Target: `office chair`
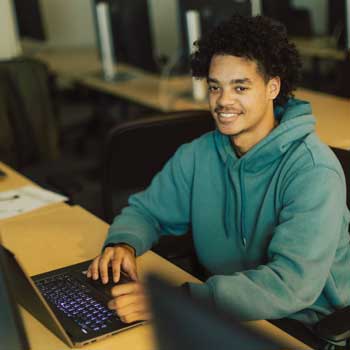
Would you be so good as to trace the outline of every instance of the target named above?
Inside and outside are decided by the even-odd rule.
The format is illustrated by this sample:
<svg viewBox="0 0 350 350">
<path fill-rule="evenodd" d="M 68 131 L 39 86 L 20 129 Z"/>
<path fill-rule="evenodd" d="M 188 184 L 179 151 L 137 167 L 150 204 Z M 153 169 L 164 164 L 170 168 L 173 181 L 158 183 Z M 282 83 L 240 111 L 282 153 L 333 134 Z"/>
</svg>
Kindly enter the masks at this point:
<svg viewBox="0 0 350 350">
<path fill-rule="evenodd" d="M 350 81 L 350 50 L 346 55 L 345 59 L 339 62 L 337 62 L 336 68 L 335 85 L 335 89 L 334 93 L 339 96 L 347 98 L 350 98 L 349 79 Z"/>
<path fill-rule="evenodd" d="M 46 66 L 40 62 L 35 60 L 24 58 L 17 58 L 12 60 L 0 61 L 0 69 L 1 89 L 0 94 L 2 109 L 1 121 L 6 121 L 10 127 L 7 131 L 8 143 L 7 148 L 13 151 L 15 156 L 11 161 L 11 165 L 20 168 L 39 160 L 52 160 L 58 157 L 59 153 L 58 144 L 58 131 L 56 125 L 57 121 L 53 112 L 53 107 L 49 82 L 49 75 Z M 11 132 L 11 138 L 9 138 Z"/>
<path fill-rule="evenodd" d="M 301 323 L 295 320 L 290 319 L 272 320 L 268 321 L 302 341 L 314 349 L 327 350 L 350 349 L 350 306 L 347 306 L 332 313 L 314 325 L 312 331 Z M 345 175 L 346 183 L 347 205 L 350 209 L 350 151 L 337 148 L 331 147 L 341 164 Z M 335 345 L 342 342 L 347 344 L 345 345 Z M 329 341 L 334 342 L 334 346 L 330 345 Z"/>
<path fill-rule="evenodd" d="M 328 339 L 332 340 L 336 342 L 341 341 L 346 341 L 345 349 L 350 349 L 350 305 L 334 312 L 333 313 L 314 325 L 314 331 L 320 338 L 324 339 Z M 349 209 L 350 206 L 350 151 L 337 148 L 331 147 L 341 164 L 345 175 L 346 183 L 347 205 Z"/>
<path fill-rule="evenodd" d="M 1 159 L 14 168 L 40 185 L 47 189 L 59 192 L 69 197 L 82 190 L 81 184 L 76 180 L 77 175 L 90 170 L 91 164 L 76 158 L 63 157 L 60 153 L 60 131 L 57 116 L 55 112 L 51 77 L 45 64 L 35 59 L 21 57 L 0 62 L 0 117 L 1 125 L 5 127 L 0 129 L 0 153 Z"/>
<path fill-rule="evenodd" d="M 205 133 L 214 129 L 214 122 L 209 111 L 182 111 L 145 117 L 120 124 L 110 131 L 106 142 L 103 163 L 102 199 L 104 218 L 107 222 L 111 223 L 115 215 L 119 214 L 122 208 L 126 206 L 128 198 L 131 194 L 142 190 L 148 186 L 156 173 L 160 171 L 165 163 L 175 152 L 179 146 L 196 138 Z M 181 264 L 180 260 L 187 255 L 191 245 L 190 234 L 178 237 L 169 236 L 162 238 L 157 246 L 153 250 L 176 264 Z"/>
</svg>

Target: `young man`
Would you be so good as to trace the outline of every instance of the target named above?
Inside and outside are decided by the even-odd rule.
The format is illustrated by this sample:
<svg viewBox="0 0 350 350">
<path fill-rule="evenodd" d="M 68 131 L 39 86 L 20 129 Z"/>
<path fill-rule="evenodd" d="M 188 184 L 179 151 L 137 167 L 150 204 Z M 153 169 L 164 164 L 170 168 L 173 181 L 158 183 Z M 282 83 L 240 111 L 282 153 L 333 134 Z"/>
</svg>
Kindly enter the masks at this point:
<svg viewBox="0 0 350 350">
<path fill-rule="evenodd" d="M 129 204 L 111 225 L 103 253 L 95 259 L 87 274 L 94 279 L 101 278 L 106 283 L 107 266 L 111 263 L 116 281 L 122 268 L 135 282 L 113 288 L 110 305 L 125 322 L 151 318 L 142 286 L 137 277 L 135 257 L 150 249 L 162 234 L 182 235 L 191 225 L 196 252 L 200 263 L 212 274 L 204 284 L 188 284 L 190 294 L 207 300 L 226 310 L 231 310 L 243 320 L 293 318 L 310 325 L 337 308 L 350 304 L 350 254 L 348 229 L 349 215 L 346 205 L 345 179 L 340 164 L 329 148 L 321 142 L 315 134 L 315 122 L 309 103 L 291 97 L 299 75 L 300 61 L 294 46 L 288 42 L 283 26 L 263 17 L 248 18 L 234 17 L 221 25 L 197 43 L 197 50 L 192 57 L 193 76 L 207 79 L 209 88 L 209 104 L 217 129 L 180 148 L 146 190 L 130 197 Z"/>
</svg>

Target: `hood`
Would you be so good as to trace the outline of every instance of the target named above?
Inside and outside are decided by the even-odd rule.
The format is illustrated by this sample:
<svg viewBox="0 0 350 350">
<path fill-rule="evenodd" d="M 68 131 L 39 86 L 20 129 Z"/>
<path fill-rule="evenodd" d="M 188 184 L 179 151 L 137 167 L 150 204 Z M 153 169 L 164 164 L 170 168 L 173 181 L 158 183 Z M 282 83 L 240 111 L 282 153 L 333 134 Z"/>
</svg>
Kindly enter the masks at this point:
<svg viewBox="0 0 350 350">
<path fill-rule="evenodd" d="M 232 157 L 236 160 L 244 159 L 246 171 L 258 171 L 271 162 L 278 158 L 287 151 L 290 145 L 294 142 L 305 137 L 305 136 L 315 131 L 315 119 L 312 115 L 311 105 L 305 101 L 294 99 L 290 99 L 283 107 L 279 106 L 275 108 L 275 118 L 279 120 L 279 125 L 266 137 L 257 144 L 242 157 L 238 158 L 233 150 L 231 142 L 229 137 L 221 134 L 217 129 L 215 133 L 215 141 L 221 158 L 226 164 L 228 157 Z"/>
</svg>

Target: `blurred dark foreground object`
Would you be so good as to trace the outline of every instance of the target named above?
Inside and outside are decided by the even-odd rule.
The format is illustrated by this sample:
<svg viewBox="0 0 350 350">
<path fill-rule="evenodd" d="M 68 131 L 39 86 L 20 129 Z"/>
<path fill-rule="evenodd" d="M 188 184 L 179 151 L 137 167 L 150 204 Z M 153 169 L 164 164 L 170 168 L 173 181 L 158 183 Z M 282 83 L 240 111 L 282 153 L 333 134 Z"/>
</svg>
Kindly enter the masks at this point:
<svg viewBox="0 0 350 350">
<path fill-rule="evenodd" d="M 225 350 L 229 349 L 250 350 L 259 350 L 292 349 L 291 345 L 284 342 L 275 340 L 244 326 L 233 318 L 232 315 L 223 314 L 210 306 L 190 297 L 180 288 L 176 288 L 169 285 L 165 282 L 154 276 L 149 276 L 147 283 L 151 301 L 151 306 L 153 314 L 158 345 L 158 350 Z"/>
</svg>

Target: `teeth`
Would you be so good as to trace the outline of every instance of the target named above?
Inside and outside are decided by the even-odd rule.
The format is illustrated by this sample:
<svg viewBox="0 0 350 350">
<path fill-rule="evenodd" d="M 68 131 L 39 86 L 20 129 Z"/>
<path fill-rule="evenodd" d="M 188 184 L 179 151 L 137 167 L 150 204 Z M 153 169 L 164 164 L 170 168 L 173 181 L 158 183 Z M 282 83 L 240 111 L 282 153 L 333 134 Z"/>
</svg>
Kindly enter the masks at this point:
<svg viewBox="0 0 350 350">
<path fill-rule="evenodd" d="M 237 117 L 240 115 L 237 113 L 219 113 L 220 117 L 226 118 Z"/>
</svg>

